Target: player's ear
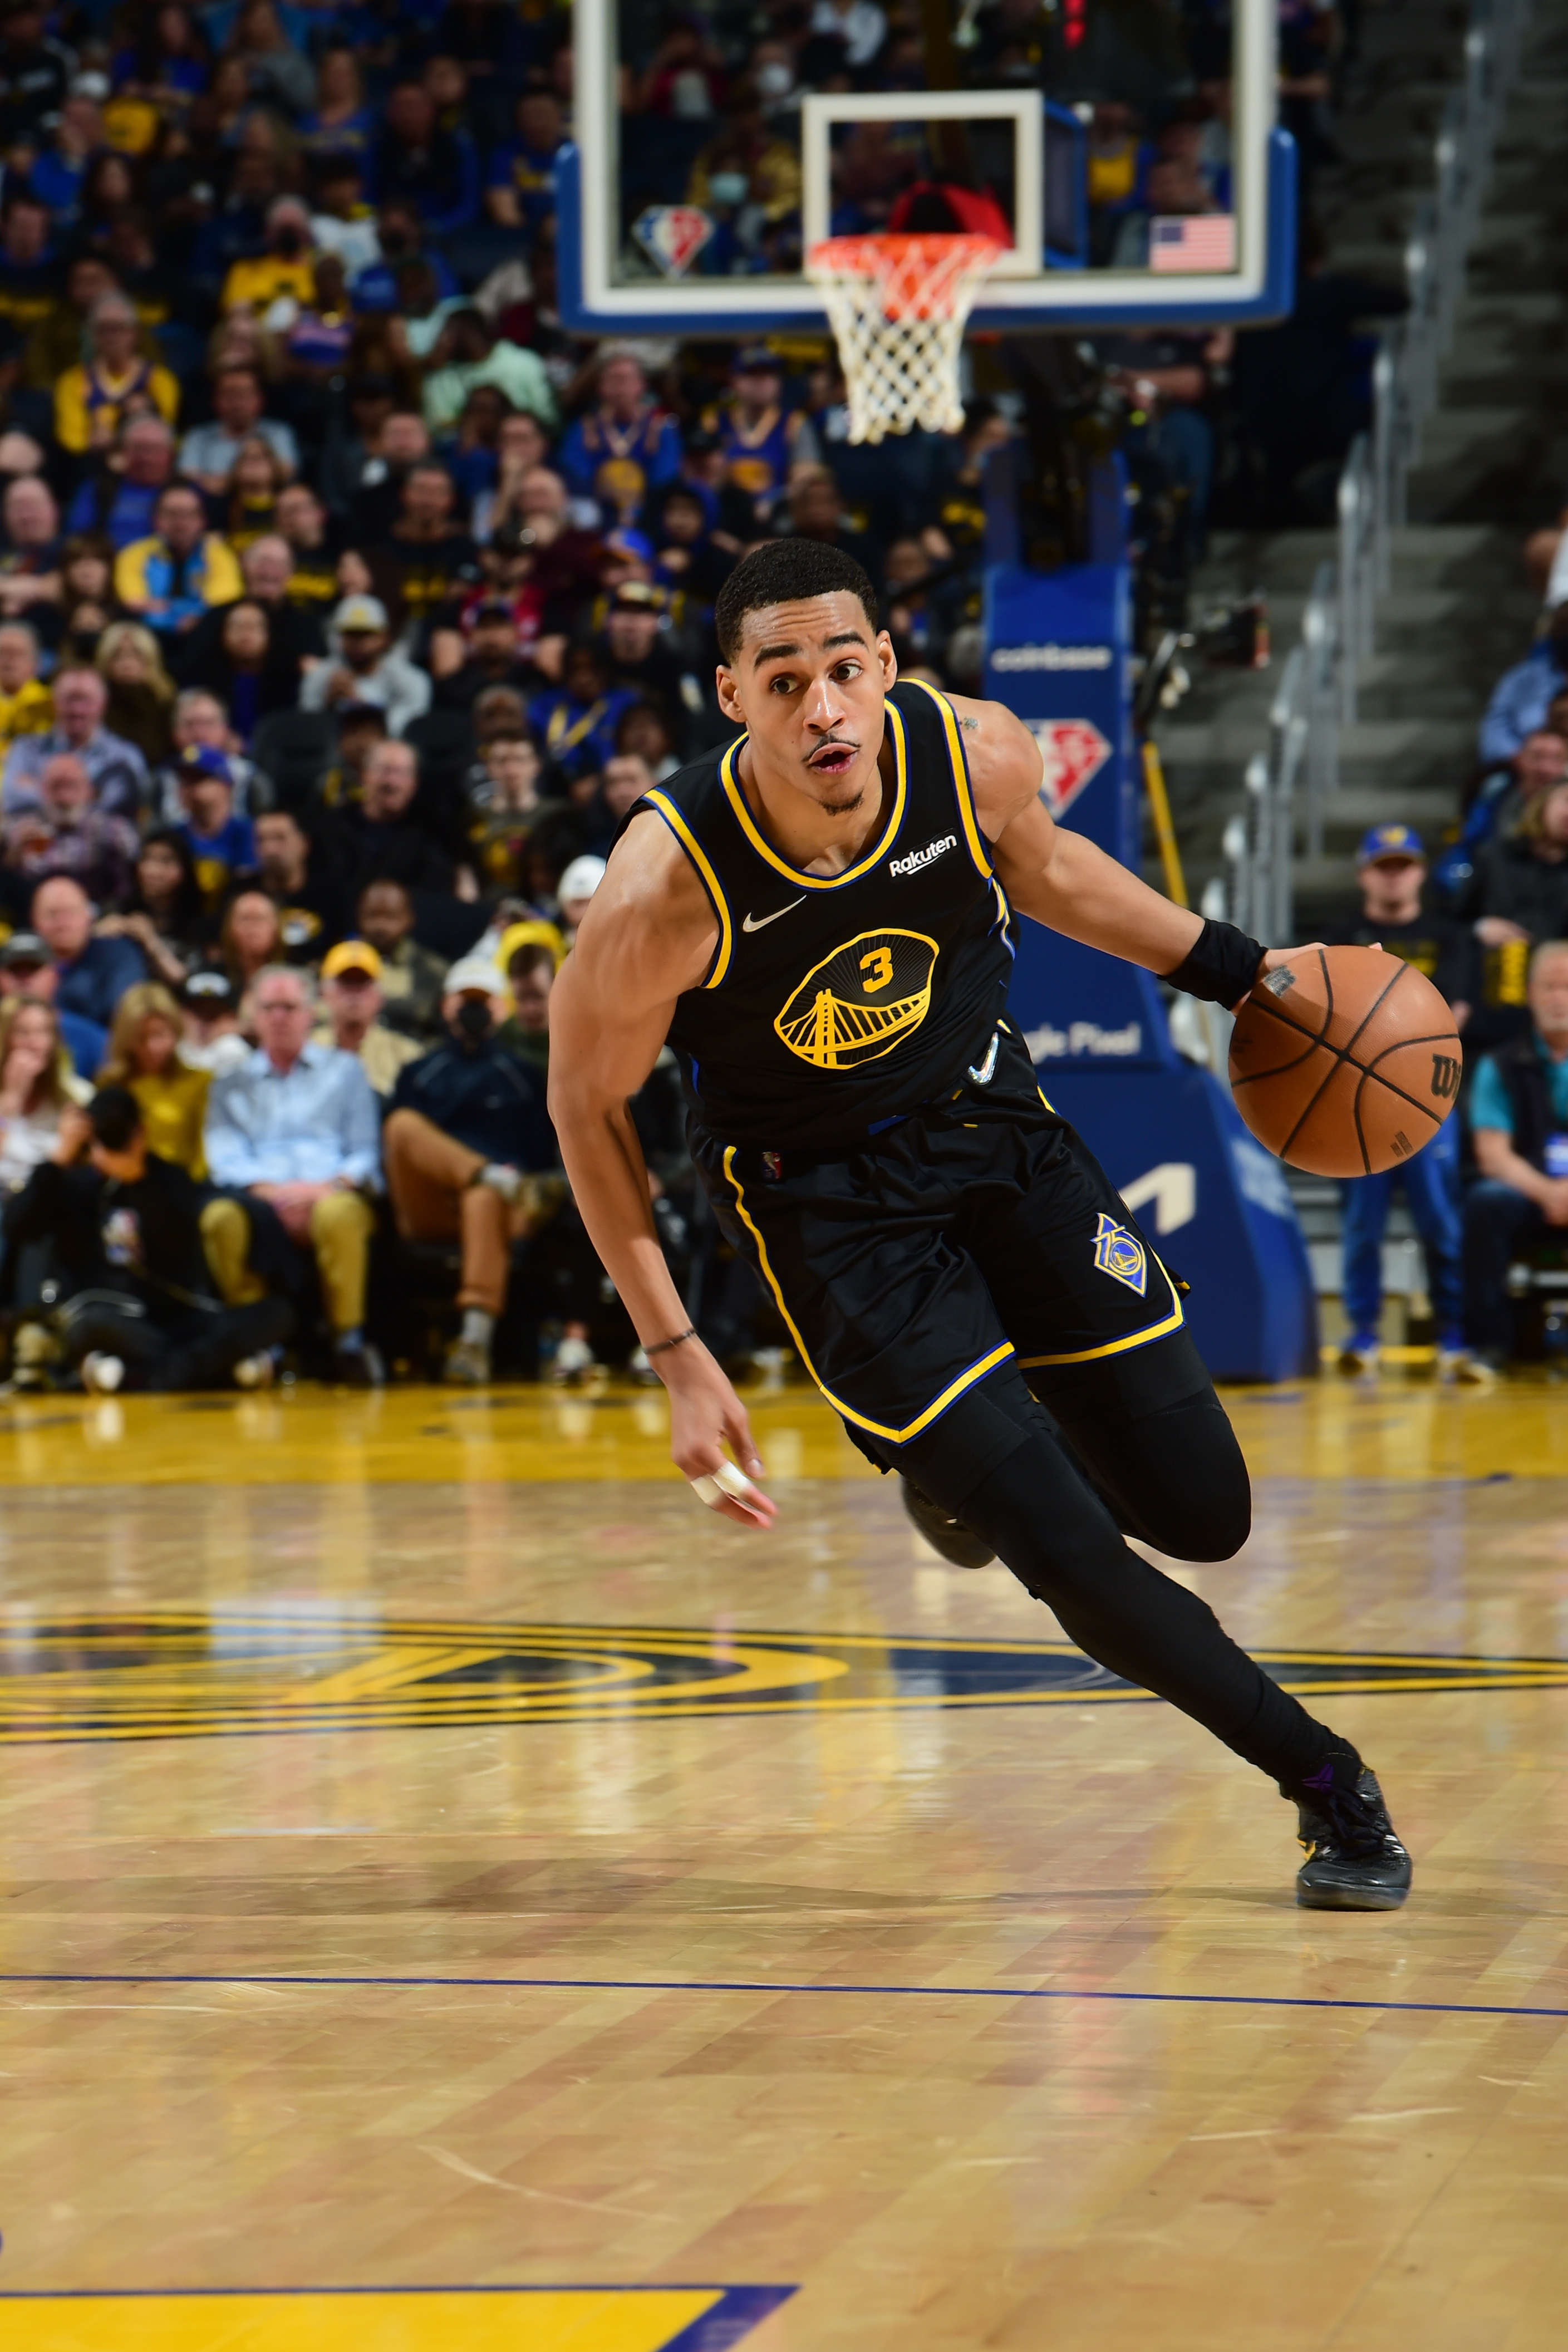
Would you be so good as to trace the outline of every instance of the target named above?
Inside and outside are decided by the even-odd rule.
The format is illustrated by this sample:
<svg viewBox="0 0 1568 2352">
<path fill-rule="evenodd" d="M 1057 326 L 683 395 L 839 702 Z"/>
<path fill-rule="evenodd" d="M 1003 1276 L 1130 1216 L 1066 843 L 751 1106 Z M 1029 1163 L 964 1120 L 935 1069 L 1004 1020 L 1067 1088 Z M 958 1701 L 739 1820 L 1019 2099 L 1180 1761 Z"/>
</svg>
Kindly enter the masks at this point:
<svg viewBox="0 0 1568 2352">
<path fill-rule="evenodd" d="M 881 669 L 884 691 L 891 688 L 896 682 L 898 674 L 897 660 L 889 633 L 884 629 L 878 631 L 874 647 L 876 657 Z"/>
<path fill-rule="evenodd" d="M 721 662 L 716 668 L 716 690 L 719 707 L 725 718 L 737 724 L 747 724 L 738 691 L 738 682 L 734 672 Z"/>
</svg>

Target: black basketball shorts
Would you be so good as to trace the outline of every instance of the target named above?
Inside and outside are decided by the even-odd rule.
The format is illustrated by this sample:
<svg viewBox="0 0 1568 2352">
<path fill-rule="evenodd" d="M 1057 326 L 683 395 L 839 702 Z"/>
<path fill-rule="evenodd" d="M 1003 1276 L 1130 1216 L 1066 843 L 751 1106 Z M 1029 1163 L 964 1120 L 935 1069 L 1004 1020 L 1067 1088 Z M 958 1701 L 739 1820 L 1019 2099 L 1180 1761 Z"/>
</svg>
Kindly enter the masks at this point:
<svg viewBox="0 0 1568 2352">
<path fill-rule="evenodd" d="M 760 1274 L 815 1381 L 862 1451 L 882 1466 L 906 1469 L 960 1446 L 976 1483 L 1040 1422 L 1031 1395 L 1070 1426 L 1089 1412 L 1134 1420 L 1207 1389 L 1209 1378 L 1185 1327 L 1181 1286 L 1163 1265 L 1084 1143 L 1041 1096 L 1025 1047 L 1004 1023 L 988 1080 L 968 1076 L 947 1101 L 922 1108 L 842 1156 L 734 1147 L 695 1129 L 692 1144 L 723 1229 Z M 959 1410 L 971 1397 L 987 1411 Z"/>
</svg>

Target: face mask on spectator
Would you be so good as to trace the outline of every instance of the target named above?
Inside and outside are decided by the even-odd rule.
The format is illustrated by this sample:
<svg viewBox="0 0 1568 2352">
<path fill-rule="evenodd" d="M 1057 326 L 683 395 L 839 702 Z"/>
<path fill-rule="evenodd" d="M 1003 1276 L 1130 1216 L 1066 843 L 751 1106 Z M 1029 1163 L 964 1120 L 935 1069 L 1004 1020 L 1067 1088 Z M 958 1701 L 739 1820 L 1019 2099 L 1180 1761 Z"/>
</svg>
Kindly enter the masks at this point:
<svg viewBox="0 0 1568 2352">
<path fill-rule="evenodd" d="M 476 1043 L 481 1042 L 490 1034 L 493 1024 L 492 1010 L 488 1002 L 481 996 L 466 996 L 458 1010 L 458 1024 L 465 1036 Z"/>
</svg>

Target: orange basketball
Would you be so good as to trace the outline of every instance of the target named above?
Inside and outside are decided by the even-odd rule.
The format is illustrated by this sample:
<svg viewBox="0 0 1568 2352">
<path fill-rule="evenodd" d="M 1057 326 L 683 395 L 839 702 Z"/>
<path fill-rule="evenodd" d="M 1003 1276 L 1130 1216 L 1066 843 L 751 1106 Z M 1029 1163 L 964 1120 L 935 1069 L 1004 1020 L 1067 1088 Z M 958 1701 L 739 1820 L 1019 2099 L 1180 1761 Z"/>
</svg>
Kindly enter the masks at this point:
<svg viewBox="0 0 1568 2352">
<path fill-rule="evenodd" d="M 1462 1069 L 1462 1051 L 1450 1010 L 1435 987 L 1416 968 L 1375 947 L 1343 946 L 1301 950 L 1259 981 L 1237 1016 L 1230 1046 L 1229 1075 L 1236 1104 L 1249 1129 L 1269 1150 L 1303 1171 L 1337 1178 L 1382 1172 L 1410 1158 L 1435 1134 L 1455 1103 Z"/>
</svg>

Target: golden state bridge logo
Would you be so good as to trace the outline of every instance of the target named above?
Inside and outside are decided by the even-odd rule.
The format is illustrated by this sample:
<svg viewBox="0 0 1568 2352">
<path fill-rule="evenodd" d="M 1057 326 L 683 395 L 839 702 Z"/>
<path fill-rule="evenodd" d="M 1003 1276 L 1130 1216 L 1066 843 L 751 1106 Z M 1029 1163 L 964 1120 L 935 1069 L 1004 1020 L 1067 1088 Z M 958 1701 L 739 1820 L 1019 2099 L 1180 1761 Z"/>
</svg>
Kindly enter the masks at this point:
<svg viewBox="0 0 1568 2352">
<path fill-rule="evenodd" d="M 1149 1696 L 1063 1642 L 974 1641 L 887 1634 L 419 1619 L 387 1616 L 377 1606 L 248 1602 L 192 1610 L 0 1611 L 0 1745 L 480 1727 L 614 1720 L 647 1724 L 695 1716 L 809 1716 L 1143 1702 Z M 1383 1695 L 1568 1687 L 1568 1658 L 1303 1651 L 1261 1651 L 1262 1667 L 1287 1692 Z"/>
<path fill-rule="evenodd" d="M 816 1067 L 826 1070 L 848 1068 L 889 1053 L 901 1037 L 919 1027 L 928 1013 L 937 943 L 925 935 L 896 929 L 868 931 L 840 946 L 805 976 L 774 1023 L 776 1033 L 791 1052 Z"/>
</svg>

